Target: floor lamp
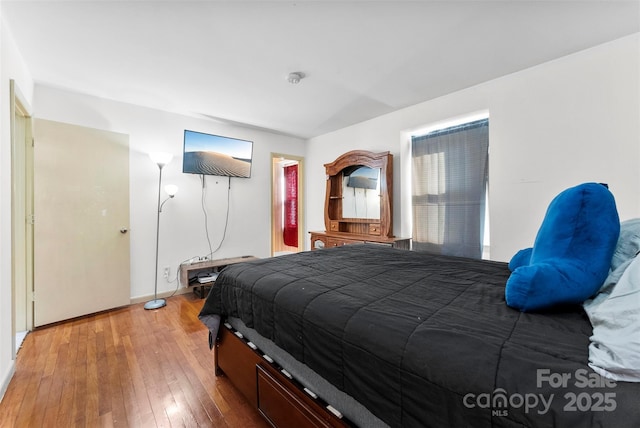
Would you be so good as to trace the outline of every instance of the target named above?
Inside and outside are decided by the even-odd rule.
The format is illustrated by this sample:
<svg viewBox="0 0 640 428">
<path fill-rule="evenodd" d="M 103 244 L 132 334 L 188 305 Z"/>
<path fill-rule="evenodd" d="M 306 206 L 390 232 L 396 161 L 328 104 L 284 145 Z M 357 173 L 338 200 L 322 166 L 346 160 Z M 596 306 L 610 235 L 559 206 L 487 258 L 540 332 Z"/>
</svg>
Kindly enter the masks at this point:
<svg viewBox="0 0 640 428">
<path fill-rule="evenodd" d="M 154 299 L 147 302 L 144 306 L 144 310 L 157 309 L 166 306 L 166 300 L 157 298 L 158 259 L 159 241 L 159 227 L 160 215 L 163 205 L 170 199 L 174 197 L 178 190 L 178 187 L 174 185 L 169 185 L 165 186 L 165 190 L 169 197 L 161 203 L 162 170 L 164 166 L 170 162 L 173 156 L 171 153 L 151 153 L 150 156 L 151 160 L 158 165 L 159 169 L 158 200 L 157 211 L 156 234 L 156 246 L 155 269 L 154 280 L 155 278 Z"/>
</svg>

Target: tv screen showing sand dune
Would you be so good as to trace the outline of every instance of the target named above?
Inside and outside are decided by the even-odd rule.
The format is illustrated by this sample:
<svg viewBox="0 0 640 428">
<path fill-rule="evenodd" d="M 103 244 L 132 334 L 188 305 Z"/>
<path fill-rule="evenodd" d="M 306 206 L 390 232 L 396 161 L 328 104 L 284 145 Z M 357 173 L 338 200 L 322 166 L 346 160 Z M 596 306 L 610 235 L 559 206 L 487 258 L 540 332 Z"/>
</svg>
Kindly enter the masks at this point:
<svg viewBox="0 0 640 428">
<path fill-rule="evenodd" d="M 252 160 L 252 142 L 244 140 L 185 130 L 183 165 L 183 172 L 188 173 L 246 178 L 250 177 Z"/>
</svg>

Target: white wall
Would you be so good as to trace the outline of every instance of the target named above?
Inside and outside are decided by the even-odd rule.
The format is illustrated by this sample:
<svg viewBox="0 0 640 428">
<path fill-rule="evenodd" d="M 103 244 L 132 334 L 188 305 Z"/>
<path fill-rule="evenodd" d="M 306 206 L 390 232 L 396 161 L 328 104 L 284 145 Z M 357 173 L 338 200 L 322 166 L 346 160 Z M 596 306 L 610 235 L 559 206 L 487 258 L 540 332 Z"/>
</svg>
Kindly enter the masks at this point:
<svg viewBox="0 0 640 428">
<path fill-rule="evenodd" d="M 12 280 L 11 269 L 12 265 L 11 242 L 11 140 L 10 126 L 9 83 L 12 78 L 27 102 L 31 103 L 33 84 L 32 78 L 26 68 L 23 60 L 16 47 L 10 32 L 2 19 L 2 11 L 0 7 L 0 95 L 0 160 L 0 397 L 3 395 L 14 370 L 14 362 L 12 352 Z"/>
<path fill-rule="evenodd" d="M 153 295 L 154 281 L 156 217 L 158 178 L 158 167 L 148 158 L 148 153 L 154 151 L 166 151 L 174 154 L 174 160 L 163 169 L 163 184 L 177 184 L 180 192 L 164 205 L 161 217 L 158 292 L 175 290 L 175 283 L 169 283 L 161 276 L 164 266 L 169 266 L 174 277 L 179 263 L 195 256 L 203 256 L 209 253 L 204 224 L 204 216 L 201 206 L 201 176 L 182 173 L 183 133 L 185 129 L 254 141 L 251 179 L 231 178 L 229 223 L 224 243 L 214 258 L 232 257 L 245 255 L 270 256 L 270 219 L 271 197 L 270 192 L 271 152 L 304 156 L 304 140 L 253 129 L 179 115 L 79 94 L 36 84 L 34 100 L 34 117 L 128 134 L 130 138 L 130 190 L 131 298 Z M 206 176 L 206 203 L 209 220 L 209 231 L 213 250 L 217 247 L 222 237 L 226 215 L 228 179 L 223 177 Z"/>
<path fill-rule="evenodd" d="M 563 189 L 587 181 L 607 182 L 616 198 L 621 219 L 640 217 L 640 45 L 640 34 L 636 34 L 498 79 L 309 140 L 307 151 L 307 224 L 310 229 L 323 229 L 324 165 L 348 150 L 365 149 L 376 151 L 390 150 L 394 155 L 394 231 L 397 236 L 410 236 L 409 139 L 411 132 L 431 124 L 487 110 L 490 115 L 490 188 L 491 259 L 506 261 L 520 248 L 531 246 L 550 200 Z"/>
</svg>

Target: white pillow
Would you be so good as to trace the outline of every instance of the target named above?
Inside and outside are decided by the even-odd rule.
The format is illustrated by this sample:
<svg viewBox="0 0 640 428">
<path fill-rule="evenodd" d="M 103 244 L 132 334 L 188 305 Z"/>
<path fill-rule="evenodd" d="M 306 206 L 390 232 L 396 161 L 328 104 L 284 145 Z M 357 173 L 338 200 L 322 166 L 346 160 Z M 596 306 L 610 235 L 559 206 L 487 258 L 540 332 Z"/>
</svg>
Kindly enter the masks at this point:
<svg viewBox="0 0 640 428">
<path fill-rule="evenodd" d="M 620 275 L 618 281 L 605 283 L 601 291 L 594 299 L 586 301 L 583 306 L 591 321 L 593 328 L 589 350 L 589 366 L 595 371 L 603 376 L 617 381 L 640 382 L 640 256 L 622 263 L 612 274 Z"/>
<path fill-rule="evenodd" d="M 620 233 L 614 253 L 612 257 L 611 266 L 611 271 L 615 271 L 618 267 L 636 256 L 640 250 L 640 218 L 635 218 L 621 222 L 620 227 Z"/>
</svg>

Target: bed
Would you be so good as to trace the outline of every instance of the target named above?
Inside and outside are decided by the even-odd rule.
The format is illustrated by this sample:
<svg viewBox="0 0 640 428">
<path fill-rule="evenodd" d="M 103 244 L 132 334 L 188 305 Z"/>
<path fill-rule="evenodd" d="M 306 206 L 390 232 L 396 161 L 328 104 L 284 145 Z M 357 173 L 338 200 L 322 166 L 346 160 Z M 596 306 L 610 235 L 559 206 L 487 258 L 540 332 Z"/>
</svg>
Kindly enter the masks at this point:
<svg viewBox="0 0 640 428">
<path fill-rule="evenodd" d="M 200 317 L 209 328 L 219 374 L 225 373 L 274 426 L 508 427 L 640 427 L 640 383 L 615 382 L 594 372 L 588 364 L 592 326 L 581 305 L 570 305 L 533 313 L 520 312 L 505 305 L 505 285 L 511 273 L 506 263 L 435 255 L 370 244 L 362 244 L 306 252 L 232 265 L 221 272 L 204 305 Z"/>
</svg>

